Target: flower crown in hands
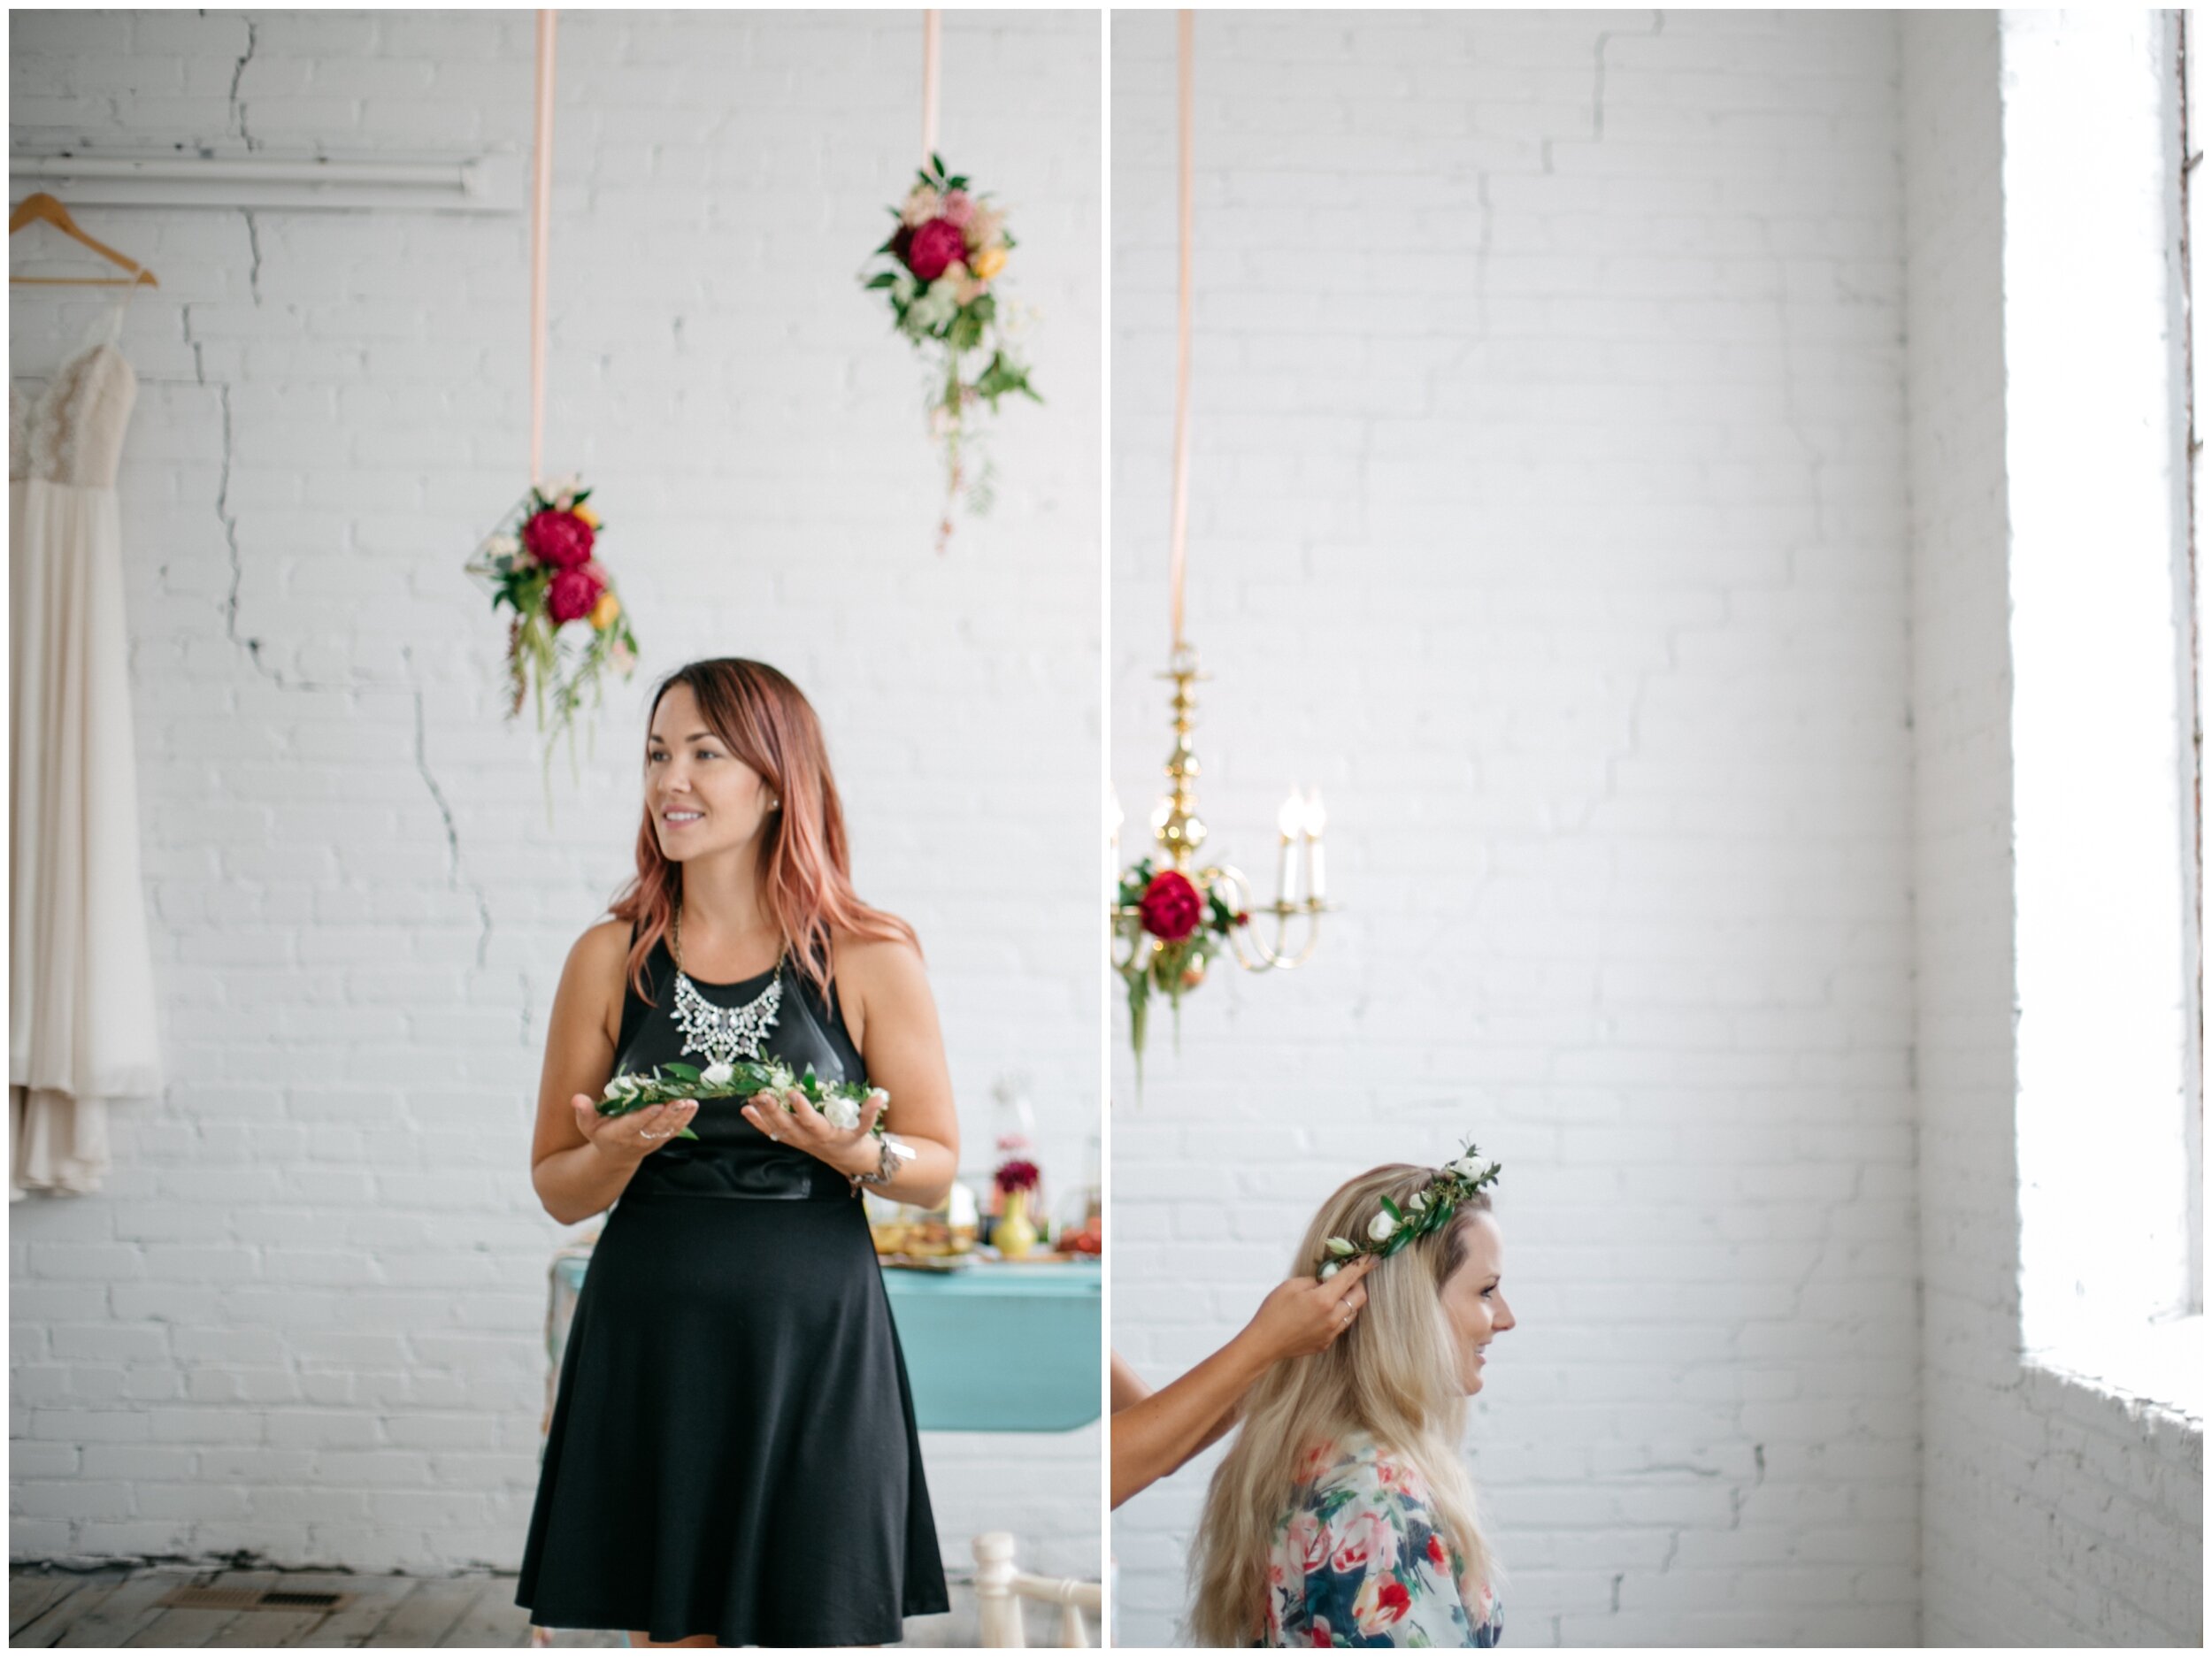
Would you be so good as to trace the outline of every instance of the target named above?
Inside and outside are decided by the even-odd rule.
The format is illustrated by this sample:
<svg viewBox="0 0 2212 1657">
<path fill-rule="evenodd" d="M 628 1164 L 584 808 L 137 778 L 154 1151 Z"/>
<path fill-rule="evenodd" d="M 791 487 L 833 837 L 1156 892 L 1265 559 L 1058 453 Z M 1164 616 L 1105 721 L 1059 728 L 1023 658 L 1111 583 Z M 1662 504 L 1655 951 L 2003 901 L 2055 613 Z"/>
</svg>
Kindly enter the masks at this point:
<svg viewBox="0 0 2212 1657">
<path fill-rule="evenodd" d="M 764 1091 L 774 1094 L 791 1113 L 798 1108 L 786 1095 L 795 1089 L 822 1114 L 833 1128 L 844 1132 L 858 1126 L 865 1106 L 879 1098 L 887 1110 L 889 1096 L 886 1090 L 849 1083 L 824 1083 L 810 1066 L 802 1077 L 780 1062 L 744 1062 L 710 1064 L 703 1070 L 673 1061 L 646 1074 L 619 1074 L 609 1081 L 596 1109 L 603 1116 L 615 1117 L 673 1101 L 753 1096 Z M 870 1131 L 879 1139 L 886 1134 L 881 1112 Z M 699 1136 L 685 1126 L 676 1137 L 696 1139 Z"/>
<path fill-rule="evenodd" d="M 1325 1242 L 1327 1256 L 1318 1267 L 1317 1277 L 1325 1281 L 1353 1259 L 1364 1254 L 1386 1258 L 1413 1241 L 1445 1228 L 1457 1206 L 1496 1181 L 1502 1165 L 1479 1162 L 1478 1147 L 1471 1140 L 1461 1156 L 1442 1166 L 1428 1185 L 1408 1200 L 1402 1209 L 1386 1194 L 1380 1199 L 1380 1209 L 1367 1224 L 1363 1240 L 1331 1237 Z"/>
</svg>

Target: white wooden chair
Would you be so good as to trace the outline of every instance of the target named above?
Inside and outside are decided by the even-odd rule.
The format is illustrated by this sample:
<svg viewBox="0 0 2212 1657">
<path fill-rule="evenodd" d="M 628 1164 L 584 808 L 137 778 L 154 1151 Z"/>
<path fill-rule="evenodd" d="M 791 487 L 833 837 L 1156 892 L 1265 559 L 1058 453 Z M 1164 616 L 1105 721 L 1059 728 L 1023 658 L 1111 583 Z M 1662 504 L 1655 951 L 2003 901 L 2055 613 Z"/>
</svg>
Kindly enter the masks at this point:
<svg viewBox="0 0 2212 1657">
<path fill-rule="evenodd" d="M 1082 1614 L 1101 1615 L 1103 1585 L 1094 1581 L 1046 1578 L 1018 1571 L 1014 1565 L 1015 1538 L 1010 1532 L 982 1533 L 972 1539 L 980 1645 L 986 1648 L 1018 1649 L 1026 1647 L 1021 1601 L 1029 1599 L 1061 1607 L 1060 1645 L 1065 1648 L 1088 1648 L 1094 1645 Z"/>
</svg>

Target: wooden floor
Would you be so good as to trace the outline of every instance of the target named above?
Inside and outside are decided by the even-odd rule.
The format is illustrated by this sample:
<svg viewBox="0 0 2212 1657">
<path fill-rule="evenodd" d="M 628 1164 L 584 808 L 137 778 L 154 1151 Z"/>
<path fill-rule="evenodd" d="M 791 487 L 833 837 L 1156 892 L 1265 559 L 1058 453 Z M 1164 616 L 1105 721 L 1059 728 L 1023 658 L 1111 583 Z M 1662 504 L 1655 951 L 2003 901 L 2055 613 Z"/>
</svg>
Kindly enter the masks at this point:
<svg viewBox="0 0 2212 1657">
<path fill-rule="evenodd" d="M 528 1613 L 513 1604 L 516 1579 L 508 1576 L 427 1578 L 177 1568 L 103 1571 L 84 1575 L 19 1569 L 11 1572 L 11 1645 L 18 1646 L 417 1646 L 494 1647 L 528 1645 Z M 339 1610 L 206 1610 L 163 1607 L 158 1601 L 179 1586 L 342 1592 L 354 1597 Z M 623 1645 L 624 1637 L 562 1630 L 553 1637 L 558 1645 Z"/>
<path fill-rule="evenodd" d="M 517 1647 L 530 1645 L 527 1613 L 513 1603 L 517 1579 L 512 1576 L 428 1578 L 309 1572 L 160 1568 L 75 1573 L 19 1566 L 11 1570 L 11 1645 L 144 1647 Z M 179 1586 L 345 1593 L 352 1599 L 338 1610 L 211 1610 L 165 1607 L 159 1600 Z M 972 1590 L 958 1584 L 952 1588 L 953 1610 L 946 1615 L 908 1619 L 904 1646 L 973 1645 L 976 1625 Z M 549 1642 L 556 1646 L 626 1647 L 622 1632 L 551 1630 Z M 1052 1626 L 1033 1618 L 1033 1638 L 1054 1639 Z"/>
</svg>

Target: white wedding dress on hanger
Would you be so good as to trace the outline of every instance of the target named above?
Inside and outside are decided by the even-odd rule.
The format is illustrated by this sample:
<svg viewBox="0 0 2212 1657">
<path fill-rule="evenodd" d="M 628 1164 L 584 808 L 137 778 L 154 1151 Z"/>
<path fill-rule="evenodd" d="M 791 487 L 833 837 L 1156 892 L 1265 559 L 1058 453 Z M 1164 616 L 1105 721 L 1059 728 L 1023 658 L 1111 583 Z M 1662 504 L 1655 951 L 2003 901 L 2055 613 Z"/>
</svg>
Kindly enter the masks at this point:
<svg viewBox="0 0 2212 1657">
<path fill-rule="evenodd" d="M 140 852 L 134 730 L 116 480 L 124 434 L 138 388 L 134 372 L 116 346 L 128 293 L 33 403 L 10 389 L 11 788 L 11 1202 L 30 1191 L 81 1193 L 97 1189 L 108 1168 L 107 1101 L 158 1094 L 163 1086 Z"/>
</svg>

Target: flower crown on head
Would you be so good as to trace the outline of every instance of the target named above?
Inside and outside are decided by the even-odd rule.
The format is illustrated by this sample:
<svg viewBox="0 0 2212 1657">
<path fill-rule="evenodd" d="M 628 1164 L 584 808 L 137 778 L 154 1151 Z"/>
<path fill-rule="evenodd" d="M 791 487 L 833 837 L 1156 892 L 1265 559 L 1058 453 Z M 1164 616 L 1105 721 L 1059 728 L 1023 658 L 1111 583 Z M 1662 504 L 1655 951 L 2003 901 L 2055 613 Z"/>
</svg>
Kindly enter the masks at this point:
<svg viewBox="0 0 2212 1657">
<path fill-rule="evenodd" d="M 1416 1239 L 1441 1230 L 1449 1221 L 1457 1205 L 1487 1187 L 1496 1180 L 1502 1165 L 1480 1162 L 1478 1147 L 1471 1139 L 1461 1156 L 1443 1165 L 1423 1190 L 1409 1197 L 1402 1208 L 1386 1193 L 1380 1198 L 1380 1210 L 1368 1222 L 1363 1240 L 1333 1236 L 1325 1240 L 1326 1256 L 1317 1269 L 1318 1278 L 1327 1280 L 1352 1259 L 1365 1254 L 1386 1258 Z"/>
</svg>

